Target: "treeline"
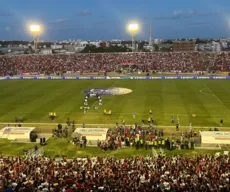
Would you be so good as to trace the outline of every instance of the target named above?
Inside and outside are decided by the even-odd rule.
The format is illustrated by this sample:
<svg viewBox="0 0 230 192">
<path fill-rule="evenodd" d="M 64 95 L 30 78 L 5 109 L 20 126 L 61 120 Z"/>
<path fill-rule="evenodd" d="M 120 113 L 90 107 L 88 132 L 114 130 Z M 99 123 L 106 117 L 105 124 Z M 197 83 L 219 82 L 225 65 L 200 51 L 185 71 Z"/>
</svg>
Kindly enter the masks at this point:
<svg viewBox="0 0 230 192">
<path fill-rule="evenodd" d="M 109 45 L 111 46 L 105 47 L 97 47 L 94 45 L 86 45 L 86 47 L 80 52 L 85 53 L 99 53 L 114 52 L 130 52 L 133 51 L 129 48 L 125 46 Z"/>
</svg>

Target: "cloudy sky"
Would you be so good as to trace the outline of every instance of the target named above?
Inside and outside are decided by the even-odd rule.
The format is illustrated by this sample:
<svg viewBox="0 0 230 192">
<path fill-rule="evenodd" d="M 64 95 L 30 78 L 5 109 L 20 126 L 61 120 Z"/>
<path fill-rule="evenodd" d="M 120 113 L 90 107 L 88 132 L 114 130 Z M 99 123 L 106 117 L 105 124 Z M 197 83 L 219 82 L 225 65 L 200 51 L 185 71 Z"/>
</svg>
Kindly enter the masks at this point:
<svg viewBox="0 0 230 192">
<path fill-rule="evenodd" d="M 137 39 L 148 39 L 149 35 L 149 23 L 152 22 L 152 34 L 153 38 L 191 38 L 198 37 L 202 38 L 217 37 L 230 37 L 230 0 L 64 0 L 0 0 L 0 40 L 25 40 L 32 39 L 28 30 L 29 23 L 39 23 L 43 25 L 43 31 L 39 39 L 48 40 L 64 40 L 73 39 L 96 40 L 119 39 L 130 39 L 130 35 L 126 29 L 126 25 L 131 21 L 139 22 L 140 29 L 137 35 Z"/>
</svg>

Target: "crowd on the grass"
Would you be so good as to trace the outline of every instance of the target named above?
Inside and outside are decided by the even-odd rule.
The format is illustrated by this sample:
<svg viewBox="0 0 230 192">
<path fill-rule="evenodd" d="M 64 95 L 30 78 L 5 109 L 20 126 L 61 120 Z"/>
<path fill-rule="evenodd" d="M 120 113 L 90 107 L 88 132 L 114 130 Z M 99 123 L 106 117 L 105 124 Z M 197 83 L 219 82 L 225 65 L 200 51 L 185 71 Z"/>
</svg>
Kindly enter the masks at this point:
<svg viewBox="0 0 230 192">
<path fill-rule="evenodd" d="M 23 73 L 40 74 L 52 74 L 72 72 L 74 73 L 78 72 L 82 73 L 101 72 L 115 72 L 120 70 L 119 65 L 124 64 L 133 65 L 133 72 L 137 71 L 150 72 L 182 72 L 213 71 L 230 71 L 230 67 L 229 63 L 230 59 L 230 52 L 214 53 L 188 52 L 175 52 L 147 53 L 142 52 L 138 53 L 114 53 L 116 54 L 106 53 L 98 54 L 92 53 L 85 54 L 63 55 L 65 54 L 57 55 L 40 55 L 18 56 L 0 56 L 0 76 L 13 75 L 19 75 Z"/>
<path fill-rule="evenodd" d="M 230 165 L 228 156 L 222 156 L 217 157 L 213 156 L 202 155 L 197 157 L 184 157 L 180 156 L 168 157 L 137 157 L 121 159 L 111 158 L 79 158 L 75 159 L 49 158 L 44 157 L 28 158 L 27 159 L 18 157 L 10 158 L 0 158 L 0 192 L 42 192 L 46 191 L 57 192 L 94 192 L 98 191 L 115 192 L 140 192 L 159 191 L 211 192 L 219 192 L 217 191 L 228 192 L 230 189 Z"/>
<path fill-rule="evenodd" d="M 124 147 L 136 147 L 137 151 L 140 148 L 145 148 L 146 150 L 154 148 L 165 148 L 169 150 L 178 149 L 194 149 L 195 141 L 194 137 L 198 136 L 196 130 L 192 130 L 191 123 L 190 121 L 189 128 L 187 131 L 180 132 L 180 137 L 176 136 L 176 131 L 178 134 L 179 128 L 179 117 L 177 117 L 177 122 L 175 126 L 175 132 L 173 132 L 171 137 L 165 137 L 163 129 L 160 129 L 155 126 L 153 117 L 148 119 L 148 124 L 145 125 L 145 120 L 142 120 L 142 125 L 138 125 L 136 122 L 133 126 L 127 126 L 123 119 L 122 124 L 116 123 L 115 129 L 108 129 L 105 140 L 98 140 L 96 145 L 105 151 L 110 150 L 115 150 L 120 149 Z M 61 126 L 59 123 L 58 129 L 54 129 L 53 134 L 55 138 L 60 137 L 68 137 L 68 130 L 67 126 L 63 131 Z M 86 147 L 87 143 L 87 137 L 82 137 L 79 135 L 74 137 L 72 141 L 77 146 Z M 174 123 L 174 117 L 172 117 L 172 123 Z M 71 132 L 74 133 L 74 127 Z M 85 128 L 85 124 L 83 124 L 83 128 Z M 66 129 L 66 134 L 64 133 Z"/>
<path fill-rule="evenodd" d="M 173 132 L 171 137 L 165 137 L 164 134 L 164 130 L 156 127 L 155 128 L 151 125 L 146 128 L 144 128 L 144 126 L 137 125 L 135 122 L 135 126 L 128 127 L 124 125 L 120 125 L 116 124 L 116 128 L 114 130 L 110 129 L 109 129 L 107 133 L 107 137 L 105 141 L 99 141 L 98 139 L 98 147 L 99 147 L 105 151 L 109 150 L 108 149 L 112 150 L 119 149 L 123 147 L 136 147 L 136 149 L 143 148 L 147 150 L 153 148 L 165 148 L 169 150 L 178 149 L 194 149 L 194 142 L 195 144 L 194 137 L 198 134 L 192 129 L 181 133 L 180 138 L 176 137 L 175 132 L 177 131 Z"/>
<path fill-rule="evenodd" d="M 56 127 L 52 130 L 53 136 L 53 138 L 67 138 L 72 133 L 75 131 L 75 121 L 70 121 L 70 120 L 68 117 L 66 121 L 66 126 L 63 128 L 62 124 L 58 124 L 57 127 L 56 129 Z"/>
</svg>

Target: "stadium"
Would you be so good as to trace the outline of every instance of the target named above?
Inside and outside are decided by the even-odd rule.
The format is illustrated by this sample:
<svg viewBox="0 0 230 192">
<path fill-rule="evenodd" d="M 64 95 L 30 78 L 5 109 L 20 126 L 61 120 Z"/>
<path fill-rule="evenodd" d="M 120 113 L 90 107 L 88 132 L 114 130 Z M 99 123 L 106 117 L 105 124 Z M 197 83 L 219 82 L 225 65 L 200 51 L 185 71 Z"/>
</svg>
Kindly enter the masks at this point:
<svg viewBox="0 0 230 192">
<path fill-rule="evenodd" d="M 84 158 L 78 161 L 83 163 L 85 157 L 96 157 L 106 158 L 102 161 L 111 161 L 115 158 L 134 158 L 139 161 L 141 157 L 148 157 L 147 162 L 163 159 L 167 156 L 181 155 L 185 158 L 200 159 L 196 156 L 204 153 L 212 155 L 216 154 L 215 158 L 219 158 L 218 163 L 223 162 L 228 155 L 229 145 L 229 96 L 229 82 L 230 77 L 222 74 L 227 74 L 228 64 L 224 62 L 217 66 L 218 60 L 208 66 L 211 71 L 207 72 L 202 64 L 195 66 L 196 62 L 186 60 L 195 53 L 186 53 L 187 57 L 183 57 L 183 53 L 170 53 L 170 57 L 179 58 L 173 63 L 167 63 L 167 55 L 163 54 L 159 57 L 165 56 L 165 61 L 162 65 L 158 65 L 159 54 L 130 53 L 122 55 L 123 59 L 136 64 L 131 67 L 123 65 L 124 71 L 116 71 L 120 66 L 120 62 L 116 59 L 122 54 L 102 54 L 67 56 L 60 55 L 42 56 L 26 56 L 10 57 L 4 56 L 0 58 L 1 73 L 0 89 L 5 90 L 0 93 L 1 100 L 0 121 L 3 128 L 0 133 L 1 137 L 0 150 L 3 156 L 21 156 L 25 158 L 42 158 L 48 156 L 63 158 Z M 228 53 L 221 53 L 222 57 L 216 54 L 215 58 L 228 60 Z M 96 65 L 100 62 L 99 68 L 90 69 L 92 65 Z M 90 57 L 96 58 L 95 64 L 89 61 Z M 203 60 L 206 56 L 199 54 L 199 60 Z M 147 65 L 143 59 L 152 58 Z M 181 68 L 182 62 L 185 70 L 191 68 L 187 73 Z M 80 57 L 79 62 L 85 63 L 84 66 L 76 61 Z M 142 57 L 139 65 L 137 57 Z M 165 183 L 162 189 L 169 186 Z M 68 66 L 65 71 L 62 66 Z M 108 57 L 111 64 L 106 61 Z M 61 58 L 61 62 L 55 62 Z M 73 61 L 68 67 L 71 60 Z"/>
<path fill-rule="evenodd" d="M 84 48 L 77 42 L 62 45 L 57 43 L 49 45 L 54 49 L 47 49 L 44 42 L 37 39 L 43 30 L 47 32 L 55 30 L 61 32 L 61 28 L 54 28 L 61 24 L 65 27 L 65 35 L 69 34 L 67 29 L 76 29 L 62 23 L 74 21 L 69 19 L 58 19 L 47 23 L 47 29 L 36 22 L 27 25 L 33 37 L 33 44 L 14 46 L 12 42 L 7 48 L 0 44 L 0 109 L 0 192 L 41 192 L 45 191 L 58 192 L 125 192 L 174 191 L 228 192 L 230 188 L 230 164 L 229 160 L 230 140 L 230 62 L 229 41 L 220 39 L 215 42 L 208 39 L 200 40 L 200 48 L 194 49 L 199 46 L 195 39 L 185 40 L 168 40 L 152 42 L 152 23 L 150 23 L 150 39 L 148 43 L 138 42 L 135 36 L 140 30 L 138 22 L 131 22 L 126 26 L 132 37 L 130 42 L 124 41 L 118 46 L 118 41 L 96 42 L 97 46 L 87 41 Z M 174 11 L 171 16 L 153 17 L 155 21 L 177 20 L 217 14 L 209 13 Z M 92 14 L 89 10 L 84 10 L 76 14 L 79 19 Z M 20 37 L 10 32 L 11 27 L 7 25 L 6 30 L 13 37 Z M 83 30 L 78 33 L 86 33 L 87 38 L 97 34 L 95 25 L 95 34 L 88 34 Z M 10 16 L 10 13 L 1 13 L 0 17 Z M 70 0 L 77 7 L 77 3 Z M 14 55 L 13 50 L 19 53 Z"/>
</svg>

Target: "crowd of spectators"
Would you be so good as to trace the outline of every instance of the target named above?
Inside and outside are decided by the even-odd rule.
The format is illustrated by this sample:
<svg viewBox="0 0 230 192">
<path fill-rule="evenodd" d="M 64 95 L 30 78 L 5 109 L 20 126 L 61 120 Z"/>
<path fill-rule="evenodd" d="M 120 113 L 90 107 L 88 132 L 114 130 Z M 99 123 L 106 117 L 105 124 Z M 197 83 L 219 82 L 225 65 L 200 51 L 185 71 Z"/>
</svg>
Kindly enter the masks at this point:
<svg viewBox="0 0 230 192">
<path fill-rule="evenodd" d="M 100 72 L 104 71 L 109 72 L 116 72 L 120 70 L 120 66 L 126 64 L 136 66 L 132 69 L 135 71 L 152 72 L 183 72 L 212 71 L 230 71 L 230 67 L 229 63 L 230 59 L 230 52 L 214 53 L 188 52 L 157 52 L 147 53 L 142 52 L 138 53 L 101 53 L 103 54 L 95 53 L 81 54 L 67 55 L 63 54 L 57 55 L 40 55 L 18 56 L 0 56 L 0 76 L 13 75 L 19 75 L 23 73 L 48 74 L 52 74 L 74 72 L 85 73 Z"/>
<path fill-rule="evenodd" d="M 132 192 L 165 191 L 185 191 L 192 192 L 196 191 L 206 192 L 229 191 L 230 187 L 230 165 L 228 156 L 218 156 L 220 157 L 202 155 L 195 157 L 184 157 L 180 156 L 168 157 L 137 157 L 121 159 L 111 158 L 84 158 L 70 159 L 37 157 L 28 159 L 17 157 L 11 158 L 9 157 L 0 159 L 0 191 L 38 192 L 48 191 L 55 192 L 72 192 L 83 191 L 87 192 L 96 191 Z"/>
</svg>

